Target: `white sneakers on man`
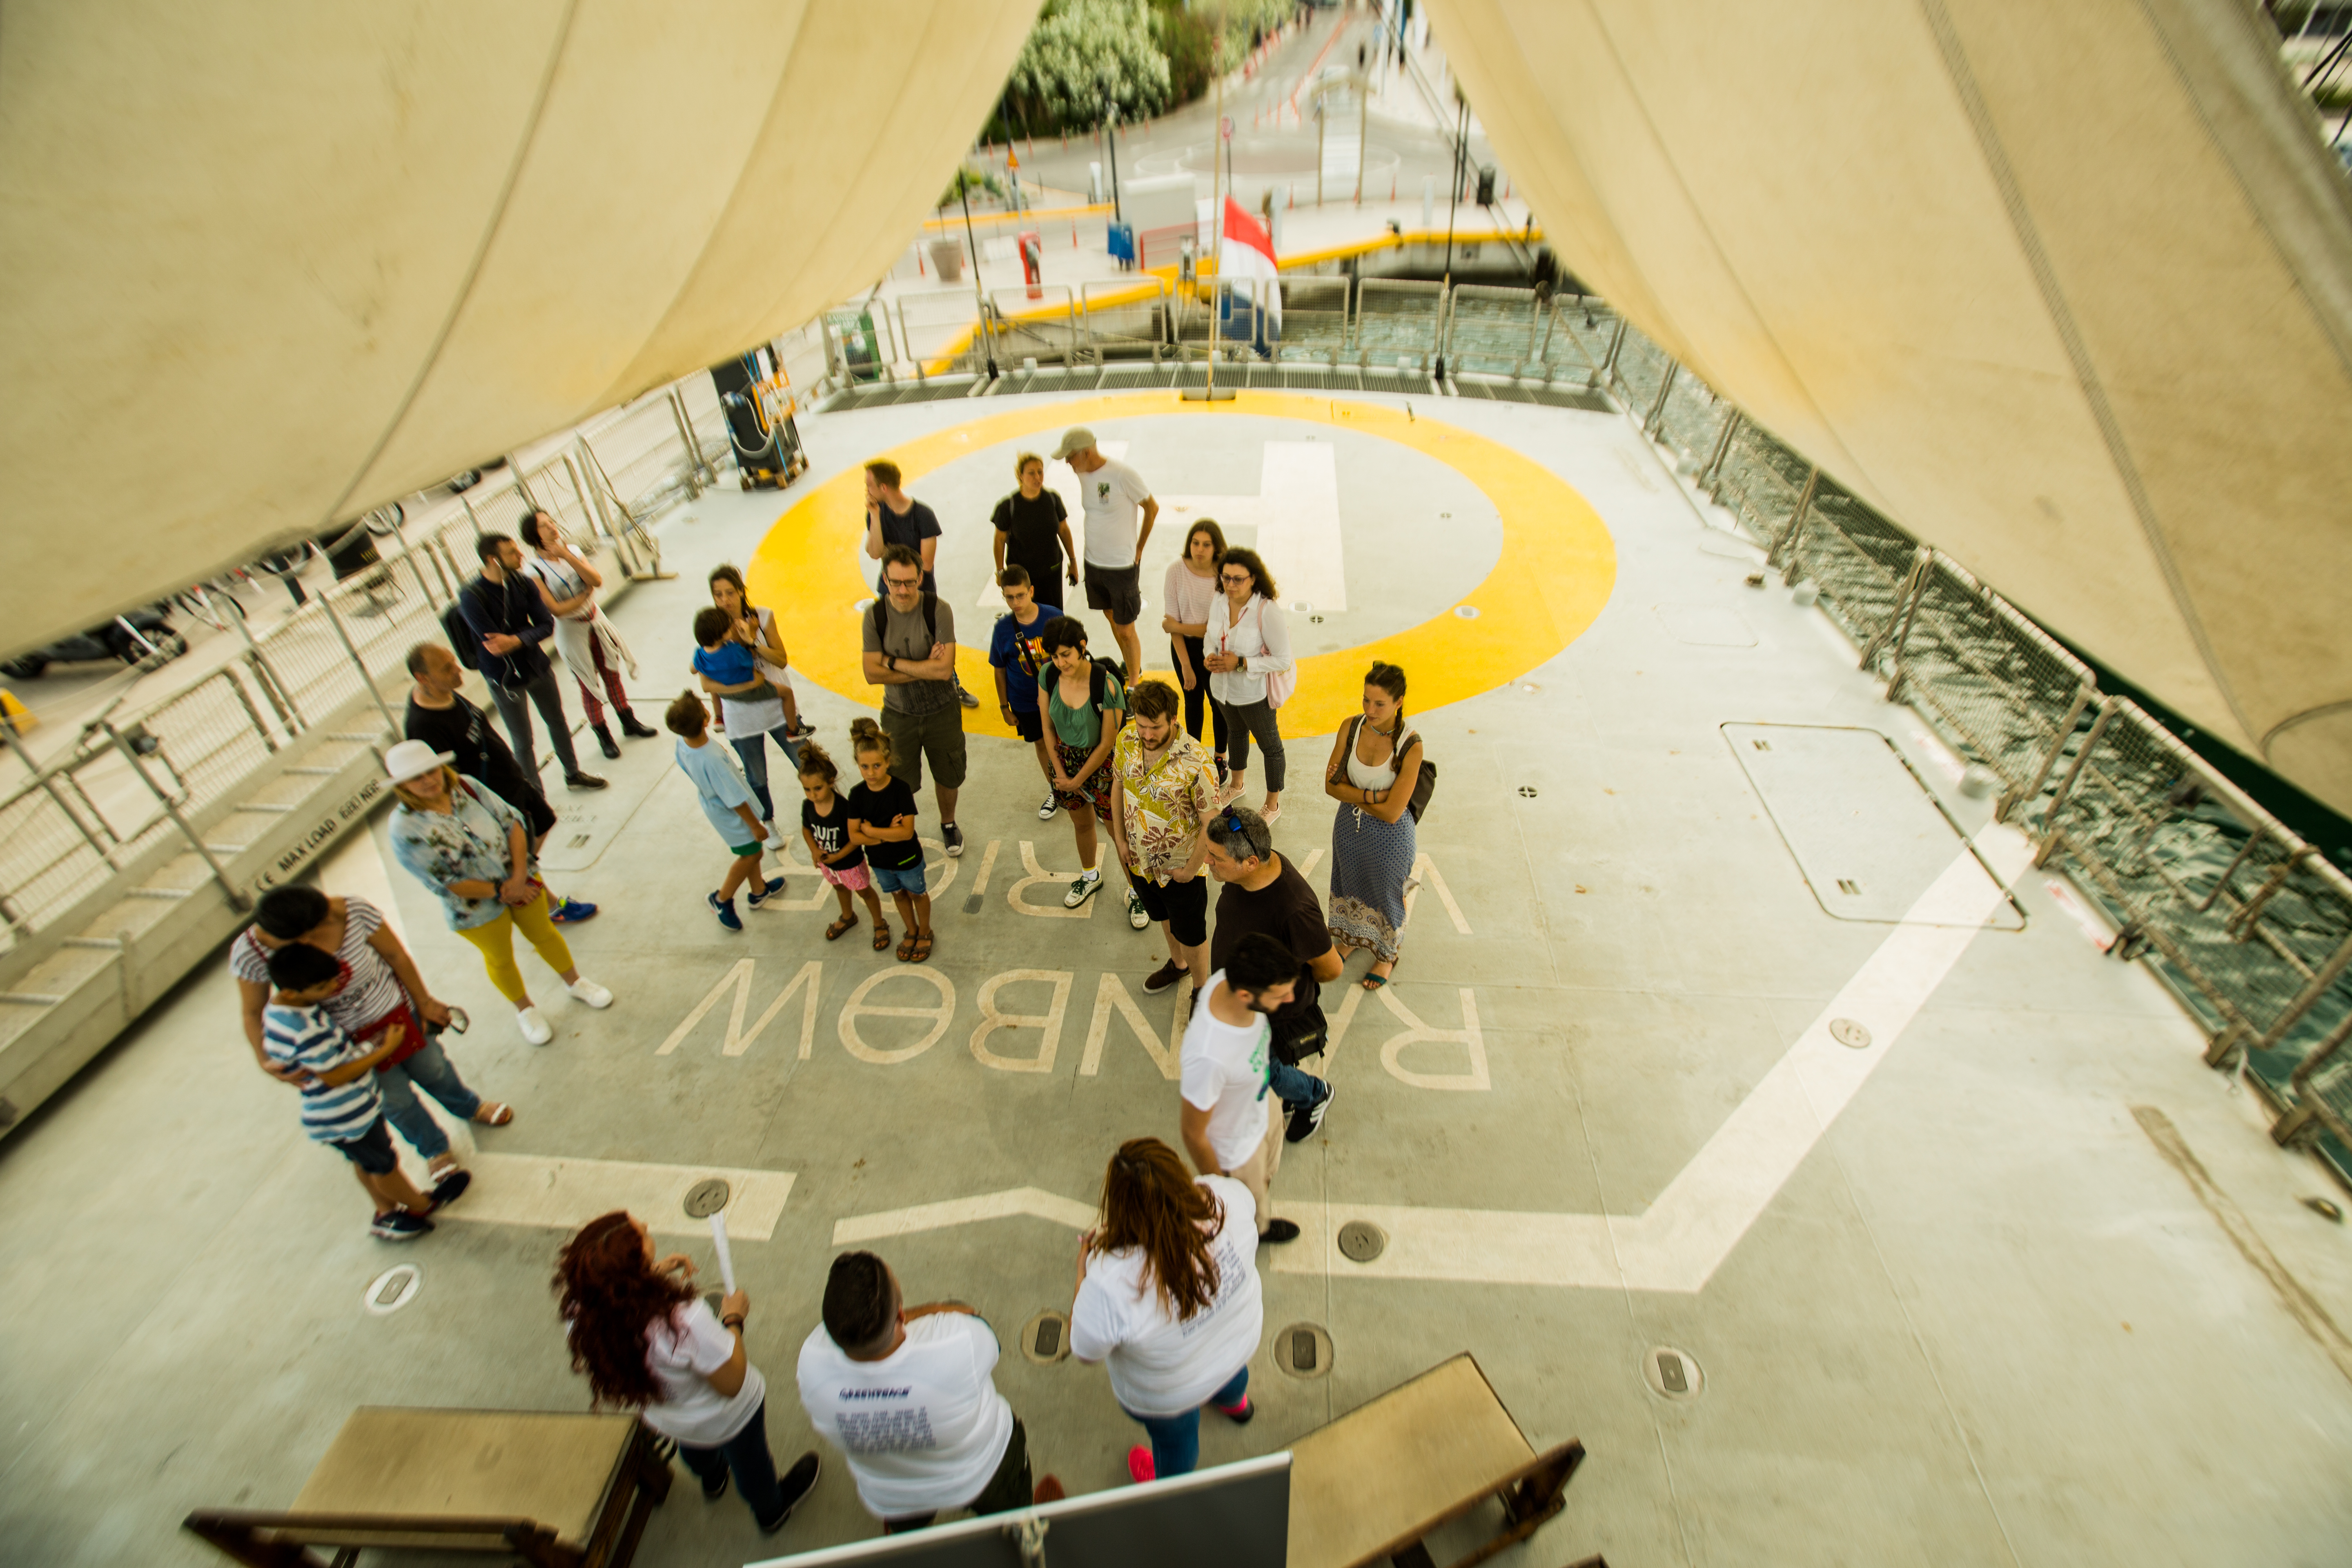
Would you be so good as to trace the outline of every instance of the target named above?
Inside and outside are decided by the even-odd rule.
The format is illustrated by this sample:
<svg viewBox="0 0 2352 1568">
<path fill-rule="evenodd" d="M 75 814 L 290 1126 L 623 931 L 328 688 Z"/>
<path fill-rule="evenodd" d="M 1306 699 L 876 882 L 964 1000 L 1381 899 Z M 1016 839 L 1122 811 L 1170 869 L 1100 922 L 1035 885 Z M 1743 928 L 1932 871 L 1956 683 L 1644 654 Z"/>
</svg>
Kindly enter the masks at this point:
<svg viewBox="0 0 2352 1568">
<path fill-rule="evenodd" d="M 609 989 L 583 977 L 567 986 L 570 995 L 588 1007 L 600 1010 L 609 1007 L 614 1000 Z"/>
<path fill-rule="evenodd" d="M 544 1046 L 551 1040 L 553 1030 L 537 1007 L 533 1005 L 520 1009 L 517 1012 L 517 1020 L 520 1030 L 526 1041 L 534 1046 Z"/>
</svg>

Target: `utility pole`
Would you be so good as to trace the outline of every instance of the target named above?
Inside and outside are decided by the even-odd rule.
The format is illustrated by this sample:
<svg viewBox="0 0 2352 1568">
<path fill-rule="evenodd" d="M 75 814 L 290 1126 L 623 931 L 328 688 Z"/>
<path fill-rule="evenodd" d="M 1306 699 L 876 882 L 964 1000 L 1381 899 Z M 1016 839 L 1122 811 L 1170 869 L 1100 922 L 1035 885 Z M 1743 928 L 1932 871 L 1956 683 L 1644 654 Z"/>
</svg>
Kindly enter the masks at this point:
<svg viewBox="0 0 2352 1568">
<path fill-rule="evenodd" d="M 1106 128 L 1106 145 L 1108 160 L 1114 210 L 1114 222 L 1123 222 L 1118 192 L 1118 179 L 1116 163 L 1116 134 L 1117 112 L 1115 105 L 1108 118 Z"/>
<path fill-rule="evenodd" d="M 1466 98 L 1461 98 L 1457 89 L 1461 108 L 1454 148 L 1453 186 L 1449 194 L 1449 217 L 1444 268 L 1444 280 L 1441 302 L 1450 291 L 1451 281 L 1450 273 L 1456 211 L 1466 156 L 1466 130 L 1468 112 Z M 1435 363 L 1436 380 L 1442 384 L 1446 376 L 1444 357 L 1441 349 Z"/>
<path fill-rule="evenodd" d="M 992 382 L 1000 376 L 993 356 L 993 342 L 988 317 L 988 304 L 981 276 L 981 260 L 977 248 L 969 206 L 967 171 L 960 167 L 958 176 L 959 193 L 967 230 L 968 245 L 971 253 L 976 295 L 980 310 L 977 326 L 983 342 L 988 377 Z"/>
</svg>

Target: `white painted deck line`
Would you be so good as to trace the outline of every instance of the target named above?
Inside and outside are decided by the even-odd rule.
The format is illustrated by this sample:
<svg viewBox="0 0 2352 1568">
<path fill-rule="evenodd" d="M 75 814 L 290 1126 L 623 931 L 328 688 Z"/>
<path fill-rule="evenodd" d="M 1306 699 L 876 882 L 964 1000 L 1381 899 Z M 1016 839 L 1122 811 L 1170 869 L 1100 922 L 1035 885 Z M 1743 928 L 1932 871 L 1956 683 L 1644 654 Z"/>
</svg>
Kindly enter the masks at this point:
<svg viewBox="0 0 2352 1568">
<path fill-rule="evenodd" d="M 2029 865 L 2032 846 L 2013 829 L 1990 824 L 1975 837 L 1975 855 L 1964 849 L 1645 1213 L 1636 1216 L 1525 1213 L 1343 1203 L 1321 1205 L 1276 1194 L 1274 1207 L 1302 1226 L 1302 1237 L 1271 1256 L 1275 1271 L 1695 1293 L 1699 1292 L 1870 1077 L 2002 900 L 2002 889 Z M 836 1246 L 1024 1214 L 1084 1229 L 1095 1223 L 1094 1206 L 1028 1188 L 853 1217 L 835 1225 Z M 1368 1265 L 1348 1261 L 1336 1249 L 1337 1227 L 1356 1217 L 1379 1225 L 1391 1237 L 1381 1256 Z M 1828 1026 L 1843 1017 L 1867 1027 L 1873 1044 L 1859 1051 L 1834 1041 Z"/>
<path fill-rule="evenodd" d="M 474 1179 L 467 1194 L 435 1221 L 515 1225 L 569 1230 L 613 1209 L 626 1209 L 659 1234 L 708 1237 L 708 1223 L 686 1216 L 682 1206 L 688 1189 L 712 1175 L 727 1180 L 732 1190 L 726 1212 L 730 1240 L 764 1241 L 772 1237 L 794 1181 L 794 1173 L 565 1158 L 478 1153 L 467 1163 Z"/>
<path fill-rule="evenodd" d="M 1030 1186 L 888 1211 L 841 1220 L 834 1227 L 833 1245 L 839 1246 L 878 1240 L 1015 1215 L 1034 1216 L 1083 1231 L 1097 1224 L 1096 1206 Z"/>
</svg>

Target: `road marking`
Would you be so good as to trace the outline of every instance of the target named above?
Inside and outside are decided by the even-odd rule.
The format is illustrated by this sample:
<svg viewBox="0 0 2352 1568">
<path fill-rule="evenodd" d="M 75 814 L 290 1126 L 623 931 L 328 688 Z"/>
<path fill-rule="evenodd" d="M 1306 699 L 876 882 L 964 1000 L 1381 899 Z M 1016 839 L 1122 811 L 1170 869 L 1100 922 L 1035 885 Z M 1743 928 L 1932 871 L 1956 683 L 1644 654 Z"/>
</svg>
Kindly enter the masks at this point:
<svg viewBox="0 0 2352 1568">
<path fill-rule="evenodd" d="M 1022 1188 L 887 1211 L 837 1221 L 832 1241 L 837 1247 L 1019 1215 L 1034 1216 L 1082 1231 L 1092 1227 L 1098 1218 L 1095 1206 L 1032 1187 Z"/>
<path fill-rule="evenodd" d="M 1300 659 L 1297 694 L 1284 706 L 1284 730 L 1298 737 L 1329 733 L 1360 708 L 1362 669 L 1372 657 L 1416 670 L 1415 702 L 1432 710 L 1483 693 L 1547 662 L 1590 627 L 1609 600 L 1617 575 L 1613 541 L 1589 500 L 1536 459 L 1499 442 L 1419 413 L 1377 404 L 1282 392 L 1243 390 L 1233 403 L 1185 405 L 1174 391 L 1025 400 L 956 426 L 913 437 L 886 453 L 911 481 L 962 458 L 1076 425 L 1147 417 L 1193 418 L 1248 415 L 1359 432 L 1408 448 L 1459 471 L 1491 501 L 1501 522 L 1501 546 L 1491 572 L 1459 602 L 1481 612 L 1474 622 L 1453 615 L 1456 604 L 1433 605 L 1423 622 L 1384 637 Z M 860 558 L 838 544 L 864 524 L 863 471 L 854 467 L 803 491 L 782 511 L 745 565 L 752 596 L 785 623 L 814 628 L 794 649 L 794 672 L 864 709 L 875 705 L 850 626 L 856 605 L 872 597 Z M 959 664 L 971 690 L 994 689 L 984 645 L 959 645 Z M 992 707 L 964 716 L 966 734 L 1011 737 L 1014 731 Z"/>
<path fill-rule="evenodd" d="M 1002 1071 L 1045 1074 L 1053 1070 L 1074 976 L 1071 972 L 1022 969 L 1002 972 L 982 984 L 976 1001 L 982 1018 L 971 1037 L 970 1047 L 972 1056 L 984 1066 Z M 1028 981 L 1052 985 L 1051 1005 L 1045 1013 L 1018 1014 L 1001 1011 L 994 1001 L 1000 987 Z M 983 1042 L 999 1029 L 1040 1029 L 1039 1047 L 1032 1058 L 1005 1057 L 988 1049 Z"/>
<path fill-rule="evenodd" d="M 795 1173 L 566 1158 L 477 1153 L 467 1164 L 474 1179 L 463 1199 L 435 1217 L 436 1222 L 488 1223 L 571 1230 L 604 1213 L 625 1208 L 659 1234 L 709 1237 L 708 1223 L 688 1217 L 681 1207 L 688 1189 L 713 1175 L 728 1181 L 732 1191 L 726 1212 L 730 1237 L 736 1241 L 770 1240 L 794 1182 Z"/>
<path fill-rule="evenodd" d="M 2002 886 L 2030 865 L 2032 846 L 2021 835 L 1999 824 L 1988 826 L 1958 856 L 1645 1212 L 1636 1216 L 1554 1214 L 1314 1202 L 1277 1194 L 1275 1208 L 1303 1228 L 1300 1239 L 1275 1255 L 1278 1272 L 1617 1289 L 1687 1294 L 1699 1292 L 1864 1085 L 2006 896 Z M 1032 1188 L 862 1216 L 837 1225 L 877 1237 L 1023 1214 L 1083 1228 L 1093 1222 L 1091 1208 Z M 1338 1226 L 1353 1218 L 1369 1219 L 1389 1233 L 1389 1247 L 1369 1265 L 1341 1260 L 1336 1244 Z M 1835 1041 L 1828 1026 L 1842 1017 L 1862 1023 L 1874 1043 L 1858 1051 Z M 1332 1031 L 1333 1055 L 1362 993 L 1355 987 Z"/>
<path fill-rule="evenodd" d="M 853 1058 L 873 1064 L 888 1065 L 909 1060 L 923 1054 L 943 1035 L 957 1005 L 953 983 L 941 972 L 923 964 L 877 971 L 858 984 L 844 1005 L 836 1023 L 839 1040 Z M 895 1049 L 878 1049 L 866 1045 L 856 1028 L 856 1019 L 861 1016 L 931 1019 L 931 1027 L 913 1045 Z M 866 997 L 878 986 L 895 979 L 907 979 L 930 984 L 940 999 L 931 1006 L 867 1005 Z"/>
<path fill-rule="evenodd" d="M 1029 888 L 1049 883 L 1064 889 L 1080 874 L 1076 871 L 1046 871 L 1040 867 L 1033 842 L 1019 841 L 1020 859 L 1025 874 L 1010 884 L 1005 890 L 1006 902 L 1016 912 L 1039 918 L 1089 919 L 1108 890 L 1097 893 L 1076 909 L 1066 908 L 1058 900 L 1050 904 L 1033 904 L 1021 896 Z M 1097 860 L 1106 858 L 1097 848 Z"/>
<path fill-rule="evenodd" d="M 1143 1045 L 1165 1079 L 1175 1080 L 1180 1075 L 1181 1034 L 1175 1023 L 1177 1001 L 1184 992 L 1171 992 L 1171 1022 L 1168 1037 L 1163 1044 L 1118 974 L 1105 973 L 1100 976 L 1079 1071 L 1081 1077 L 1097 1074 L 1114 1011 L 1126 1021 L 1132 1035 Z"/>
<path fill-rule="evenodd" d="M 1288 600 L 1305 600 L 1318 613 L 1346 611 L 1346 580 L 1336 468 L 1337 446 L 1329 441 L 1265 441 L 1259 490 L 1255 495 L 1171 494 L 1159 497 L 1167 521 L 1183 530 L 1201 518 L 1215 518 L 1234 543 L 1250 542 L 1265 559 L 1283 562 L 1278 579 Z M 1254 535 L 1235 535 L 1239 529 L 1255 530 Z"/>
<path fill-rule="evenodd" d="M 748 957 L 738 961 L 671 1033 L 656 1052 L 656 1057 L 673 1054 L 731 986 L 734 996 L 721 1051 L 727 1057 L 740 1057 L 754 1043 L 792 996 L 805 986 L 797 1060 L 811 1058 L 822 975 L 822 963 L 809 961 L 781 991 L 747 1033 L 742 1026 L 757 961 Z"/>
</svg>

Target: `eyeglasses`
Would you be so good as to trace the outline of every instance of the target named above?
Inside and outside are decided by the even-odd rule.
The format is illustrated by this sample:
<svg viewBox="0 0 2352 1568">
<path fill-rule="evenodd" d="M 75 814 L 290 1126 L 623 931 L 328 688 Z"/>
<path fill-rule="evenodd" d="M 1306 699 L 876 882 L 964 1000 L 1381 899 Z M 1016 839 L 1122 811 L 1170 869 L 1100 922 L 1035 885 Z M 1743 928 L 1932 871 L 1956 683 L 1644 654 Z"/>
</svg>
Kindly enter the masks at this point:
<svg viewBox="0 0 2352 1568">
<path fill-rule="evenodd" d="M 919 585 L 920 578 L 901 578 L 893 576 L 886 578 L 887 585 L 893 589 L 913 589 Z"/>
<path fill-rule="evenodd" d="M 1221 582 L 1227 584 L 1245 584 L 1253 580 L 1248 573 L 1223 573 L 1220 578 Z"/>
</svg>

